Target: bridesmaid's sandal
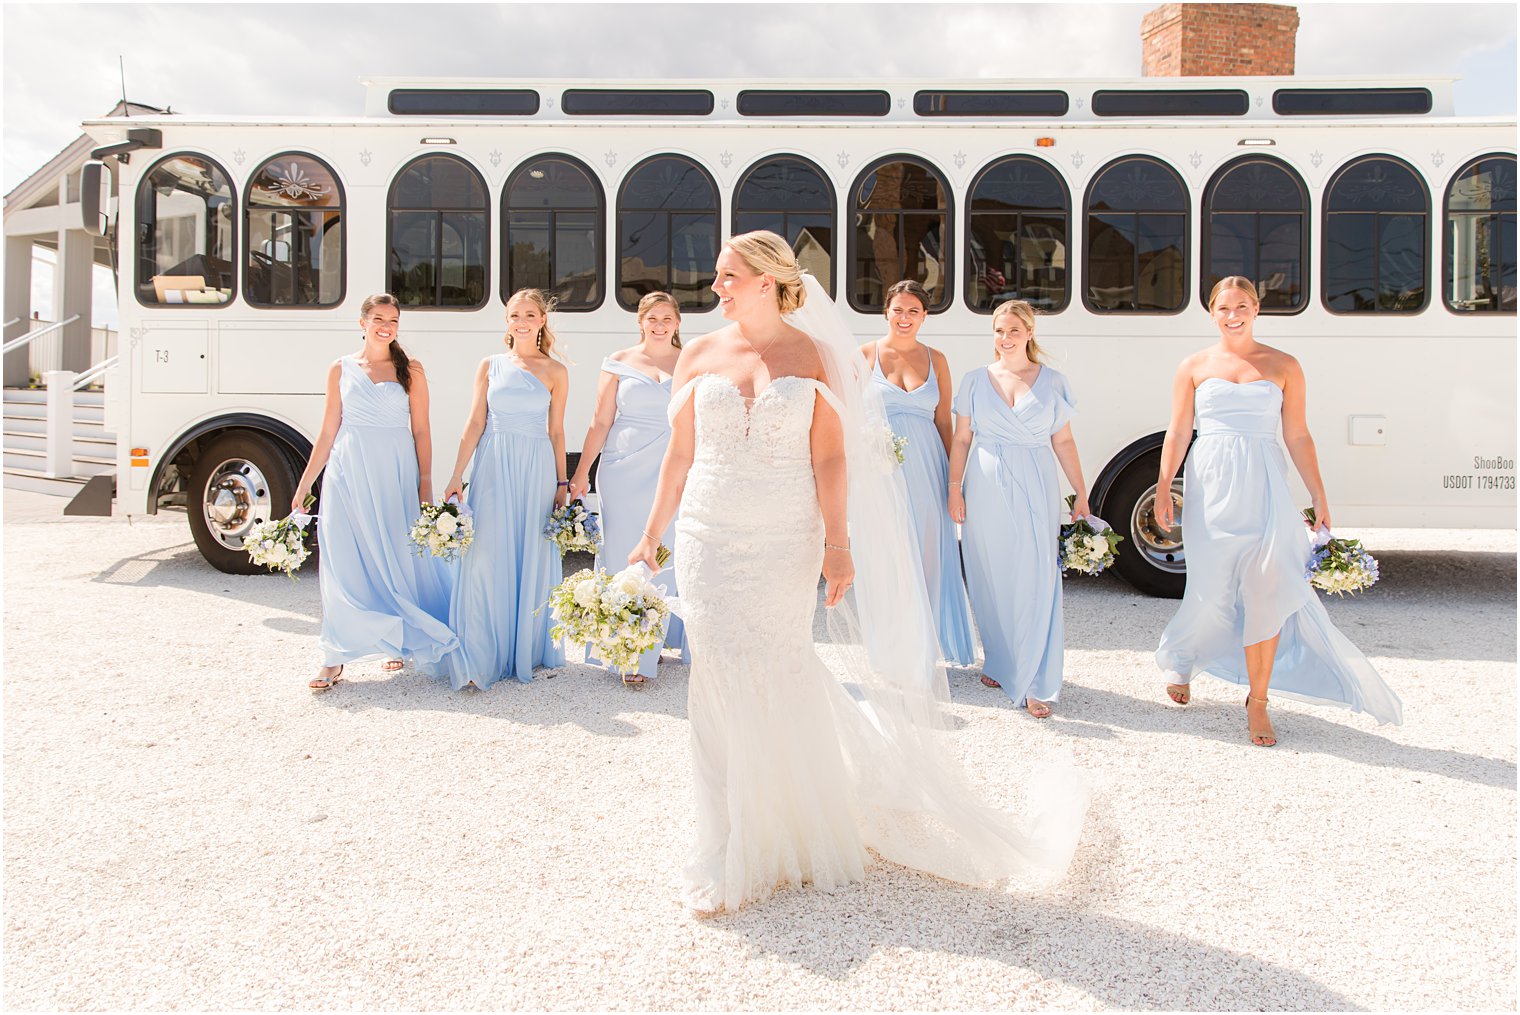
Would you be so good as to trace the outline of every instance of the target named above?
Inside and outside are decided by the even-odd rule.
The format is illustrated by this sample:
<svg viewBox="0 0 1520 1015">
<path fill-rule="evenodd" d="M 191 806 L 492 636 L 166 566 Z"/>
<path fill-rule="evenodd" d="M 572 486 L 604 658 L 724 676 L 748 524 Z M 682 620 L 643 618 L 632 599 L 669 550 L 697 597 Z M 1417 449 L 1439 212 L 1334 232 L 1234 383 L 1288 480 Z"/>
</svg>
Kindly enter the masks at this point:
<svg viewBox="0 0 1520 1015">
<path fill-rule="evenodd" d="M 391 658 L 385 660 L 382 664 L 381 668 L 383 672 L 392 673 L 398 672 L 403 669 L 405 664 L 403 660 L 398 658 Z"/>
<path fill-rule="evenodd" d="M 343 665 L 339 665 L 331 675 L 327 676 L 321 675 L 333 667 L 323 667 L 318 676 L 309 681 L 308 687 L 315 691 L 327 690 L 342 679 Z"/>
<path fill-rule="evenodd" d="M 1180 705 L 1186 705 L 1190 703 L 1190 685 L 1186 684 L 1170 683 L 1166 685 L 1166 692 L 1172 701 Z"/>
<path fill-rule="evenodd" d="M 984 674 L 980 678 L 982 684 L 987 687 L 997 689 L 1001 688 L 1001 683 Z"/>
<path fill-rule="evenodd" d="M 641 673 L 636 672 L 622 675 L 622 683 L 626 686 L 635 686 L 644 684 L 647 680 Z"/>
<path fill-rule="evenodd" d="M 1269 721 L 1264 729 L 1250 727 L 1249 712 L 1248 713 L 1248 732 L 1254 746 L 1269 747 L 1275 746 L 1277 742 L 1273 725 Z M 1253 701 L 1260 702 L 1264 707 L 1268 702 L 1268 698 L 1256 698 L 1248 693 L 1246 704 L 1248 709 Z"/>
<path fill-rule="evenodd" d="M 1033 699 L 1026 699 L 1026 709 L 1031 716 L 1038 719 L 1048 718 L 1052 712 L 1050 704 Z"/>
</svg>

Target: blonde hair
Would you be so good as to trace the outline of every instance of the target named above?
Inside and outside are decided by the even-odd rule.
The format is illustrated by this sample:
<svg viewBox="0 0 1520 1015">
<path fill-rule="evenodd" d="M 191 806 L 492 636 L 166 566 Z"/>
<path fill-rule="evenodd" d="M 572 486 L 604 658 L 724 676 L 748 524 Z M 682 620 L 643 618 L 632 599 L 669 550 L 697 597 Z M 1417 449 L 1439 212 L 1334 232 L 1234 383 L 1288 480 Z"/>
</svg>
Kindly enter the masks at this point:
<svg viewBox="0 0 1520 1015">
<path fill-rule="evenodd" d="M 997 321 L 1001 316 L 1010 315 L 1017 317 L 1026 327 L 1029 333 L 1029 338 L 1026 345 L 1026 356 L 1031 363 L 1040 364 L 1043 351 L 1035 339 L 1036 313 L 1032 305 L 1024 300 L 1014 299 L 1003 302 L 995 308 L 992 315 L 992 324 L 995 330 Z M 994 349 L 994 361 L 998 358 L 995 344 Z"/>
<path fill-rule="evenodd" d="M 1256 287 L 1252 281 L 1242 276 L 1232 275 L 1223 278 L 1213 286 L 1208 299 L 1208 307 L 1212 311 L 1216 300 L 1222 292 L 1231 289 L 1238 289 L 1246 293 L 1253 304 L 1259 307 L 1260 301 Z"/>
<path fill-rule="evenodd" d="M 509 313 L 512 305 L 519 301 L 526 301 L 534 305 L 542 315 L 543 320 L 537 340 L 537 349 L 546 355 L 554 355 L 563 360 L 563 353 L 553 354 L 556 339 L 549 326 L 548 319 L 557 302 L 554 297 L 536 288 L 525 288 L 515 291 L 505 303 L 505 310 Z M 509 348 L 513 348 L 514 340 L 509 330 L 506 336 L 506 342 Z"/>
<path fill-rule="evenodd" d="M 671 338 L 671 343 L 674 348 L 678 349 L 682 348 L 679 332 L 679 325 L 682 316 L 678 301 L 672 294 L 662 291 L 655 291 L 647 294 L 641 298 L 637 306 L 636 321 L 641 324 L 646 315 L 656 307 L 662 305 L 668 305 L 675 316 L 677 321 L 677 327 Z"/>
<path fill-rule="evenodd" d="M 782 314 L 801 308 L 806 298 L 802 280 L 802 272 L 792 248 L 780 235 L 767 230 L 758 230 L 731 237 L 724 246 L 734 251 L 751 271 L 758 275 L 770 275 L 775 279 L 777 305 Z"/>
</svg>

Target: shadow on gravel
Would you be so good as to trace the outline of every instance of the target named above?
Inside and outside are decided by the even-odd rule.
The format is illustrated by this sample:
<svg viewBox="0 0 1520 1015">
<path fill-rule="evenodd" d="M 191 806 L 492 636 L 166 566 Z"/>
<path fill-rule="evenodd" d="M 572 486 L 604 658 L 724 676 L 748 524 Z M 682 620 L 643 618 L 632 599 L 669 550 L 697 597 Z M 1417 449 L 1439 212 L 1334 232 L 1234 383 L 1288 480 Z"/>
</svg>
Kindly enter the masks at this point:
<svg viewBox="0 0 1520 1015">
<path fill-rule="evenodd" d="M 1513 791 L 1518 773 L 1515 763 L 1462 752 L 1402 744 L 1349 723 L 1368 721 L 1364 715 L 1350 721 L 1352 713 L 1339 709 L 1326 710 L 1347 717 L 1346 723 L 1299 712 L 1273 711 L 1273 721 L 1279 740 L 1277 753 L 1313 752 L 1375 767 L 1394 767 Z M 1063 734 L 1094 739 L 1113 739 L 1115 729 L 1168 736 L 1186 735 L 1235 744 L 1243 750 L 1257 751 L 1246 738 L 1242 688 L 1239 701 L 1229 702 L 1196 697 L 1184 708 L 1068 683 L 1052 718 L 1042 721 L 1055 724 Z M 1209 680 L 1209 686 L 1226 687 L 1218 681 Z M 1156 682 L 1156 693 L 1161 696 L 1161 683 Z"/>
<path fill-rule="evenodd" d="M 194 542 L 166 547 L 118 560 L 91 578 L 93 583 L 134 588 L 175 588 L 296 614 L 310 619 L 305 621 L 290 617 L 272 617 L 264 620 L 264 626 L 287 633 L 316 635 L 319 631 L 320 599 L 316 567 L 302 568 L 295 581 L 281 574 L 235 575 L 219 572 L 204 560 Z"/>
<path fill-rule="evenodd" d="M 1000 963 L 1090 993 L 1100 1008 L 1155 1010 L 1354 1010 L 1359 1005 L 1300 971 L 1136 921 L 1082 908 L 1072 901 L 1070 889 L 1031 895 L 1004 894 L 952 884 L 889 865 L 876 864 L 864 881 L 832 893 L 820 906 L 816 889 L 785 890 L 765 903 L 713 921 L 713 929 L 736 936 L 751 948 L 838 982 L 853 976 L 877 951 L 890 956 L 900 950 L 954 954 Z M 1039 1005 L 1036 996 L 989 997 L 976 1007 L 994 1010 Z M 1207 903 L 1235 907 L 1239 900 L 1220 898 Z M 1209 895 L 1207 884 L 1198 886 L 1199 896 Z"/>
<path fill-rule="evenodd" d="M 503 679 L 485 690 L 453 691 L 447 681 L 434 680 L 408 669 L 393 678 L 342 681 L 331 690 L 315 696 L 319 704 L 357 714 L 373 710 L 434 712 L 454 716 L 470 716 L 516 724 L 546 727 L 575 725 L 596 736 L 633 737 L 646 732 L 628 717 L 640 714 L 660 714 L 680 719 L 686 717 L 687 668 L 676 661 L 661 664 L 659 676 L 639 686 L 620 687 L 618 678 L 596 667 L 575 663 L 551 670 L 537 670 L 532 684 Z"/>
</svg>

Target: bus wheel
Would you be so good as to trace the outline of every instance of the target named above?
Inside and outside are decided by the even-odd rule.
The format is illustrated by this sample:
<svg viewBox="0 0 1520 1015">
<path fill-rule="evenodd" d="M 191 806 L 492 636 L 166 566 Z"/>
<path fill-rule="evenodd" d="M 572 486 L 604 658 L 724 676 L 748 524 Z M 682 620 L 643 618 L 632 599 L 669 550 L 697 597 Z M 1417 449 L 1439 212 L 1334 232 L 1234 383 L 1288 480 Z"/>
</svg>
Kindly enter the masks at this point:
<svg viewBox="0 0 1520 1015">
<path fill-rule="evenodd" d="M 235 574 L 266 573 L 267 569 L 253 564 L 243 548 L 243 540 L 254 523 L 286 517 L 297 479 L 289 460 L 276 443 L 257 433 L 241 432 L 226 435 L 214 441 L 199 457 L 191 471 L 187 505 L 192 535 L 203 557 L 220 571 Z"/>
<path fill-rule="evenodd" d="M 1178 523 L 1173 529 L 1162 529 L 1156 522 L 1154 513 L 1160 458 L 1159 450 L 1140 457 L 1120 474 L 1104 499 L 1103 515 L 1125 540 L 1119 547 L 1114 565 L 1122 578 L 1139 591 L 1160 598 L 1181 599 L 1185 586 L 1186 566 L 1180 519 L 1182 484 L 1180 479 L 1173 481 L 1172 492 Z"/>
</svg>

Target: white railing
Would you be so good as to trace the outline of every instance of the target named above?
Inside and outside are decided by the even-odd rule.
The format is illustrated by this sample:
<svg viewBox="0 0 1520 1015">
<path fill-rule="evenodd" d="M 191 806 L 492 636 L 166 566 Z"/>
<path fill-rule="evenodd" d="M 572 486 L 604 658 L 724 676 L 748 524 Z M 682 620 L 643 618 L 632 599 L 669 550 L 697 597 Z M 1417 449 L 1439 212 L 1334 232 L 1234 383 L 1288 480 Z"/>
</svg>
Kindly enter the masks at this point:
<svg viewBox="0 0 1520 1015">
<path fill-rule="evenodd" d="M 64 321 L 53 324 L 47 324 L 39 329 L 33 330 L 27 334 L 14 339 L 0 347 L 0 353 L 8 354 L 14 351 L 61 330 L 65 326 L 79 319 L 79 315 L 74 315 Z M 34 321 L 34 325 L 45 322 Z"/>
<path fill-rule="evenodd" d="M 28 351 L 28 376 L 40 376 L 49 371 L 63 368 L 63 337 L 56 325 L 34 319 L 30 322 L 33 329 L 32 335 L 22 337 L 34 339 Z M 117 331 L 104 327 L 93 327 L 91 331 L 89 362 L 97 363 L 117 353 Z"/>
<path fill-rule="evenodd" d="M 104 376 L 119 360 L 119 355 L 113 355 L 97 364 L 88 371 L 79 375 L 72 385 L 71 391 L 78 391 Z"/>
</svg>

